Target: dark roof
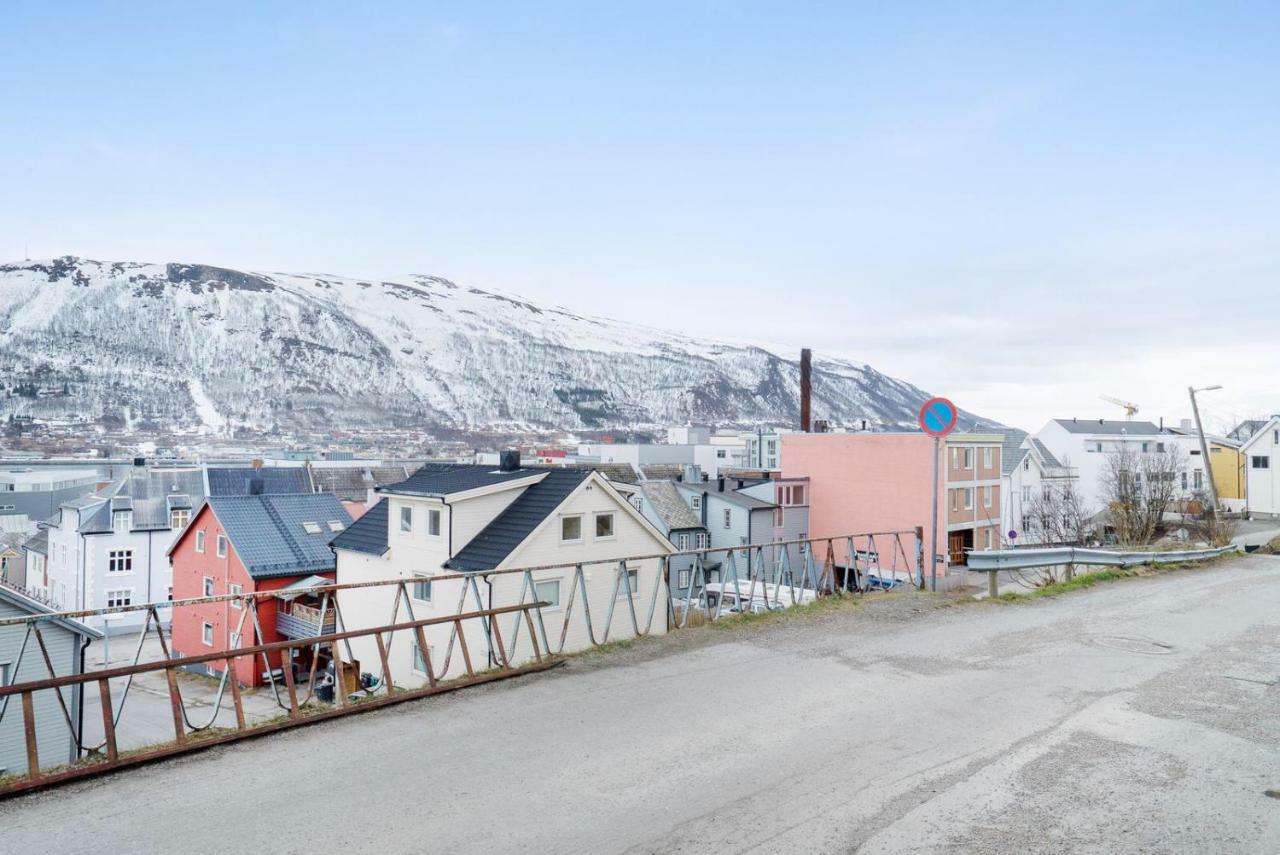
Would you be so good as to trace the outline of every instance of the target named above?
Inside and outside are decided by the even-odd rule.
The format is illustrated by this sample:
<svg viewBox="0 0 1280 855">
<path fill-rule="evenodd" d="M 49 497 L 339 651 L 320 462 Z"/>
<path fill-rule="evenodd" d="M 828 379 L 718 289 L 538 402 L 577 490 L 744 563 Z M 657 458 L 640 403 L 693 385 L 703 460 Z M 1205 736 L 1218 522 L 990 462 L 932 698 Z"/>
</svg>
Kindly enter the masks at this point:
<svg viewBox="0 0 1280 855">
<path fill-rule="evenodd" d="M 778 507 L 775 503 L 759 499 L 752 496 L 729 489 L 722 492 L 718 490 L 718 480 L 708 482 L 673 482 L 677 488 L 721 499 L 728 502 L 751 510 L 764 509 L 772 509 Z"/>
<path fill-rule="evenodd" d="M 449 568 L 466 571 L 490 570 L 497 567 L 549 516 L 555 512 L 564 501 L 590 474 L 585 471 L 552 469 L 539 482 L 529 487 L 511 504 L 444 565 Z"/>
<path fill-rule="evenodd" d="M 100 534 L 112 531 L 112 509 L 132 511 L 131 531 L 169 530 L 170 526 L 170 509 L 191 507 L 204 497 L 204 474 L 200 467 L 184 467 L 137 467 L 112 484 L 103 494 L 86 498 L 98 502 L 97 507 L 84 514 L 78 531 L 87 534 Z M 74 506 L 85 508 L 86 502 L 76 502 Z"/>
<path fill-rule="evenodd" d="M 1242 421 L 1226 434 L 1227 438 L 1235 440 L 1242 443 L 1248 440 L 1255 434 L 1262 429 L 1268 424 L 1269 420 L 1265 419 L 1247 419 Z"/>
<path fill-rule="evenodd" d="M 213 496 L 208 501 L 250 576 L 259 580 L 335 569 L 335 557 L 328 545 L 337 533 L 329 527 L 328 521 L 337 521 L 345 528 L 351 525 L 351 517 L 337 497 L 327 493 L 305 493 L 301 494 L 268 494 L 244 496 Z M 320 531 L 311 534 L 304 527 L 304 523 L 317 523 Z"/>
<path fill-rule="evenodd" d="M 552 464 L 532 464 L 532 468 L 547 469 L 565 469 L 583 472 L 597 471 L 608 480 L 614 482 L 634 485 L 639 483 L 639 478 L 631 464 L 623 463 L 575 462 L 574 463 Z"/>
<path fill-rule="evenodd" d="M 251 493 L 250 485 L 256 479 L 261 481 L 261 494 L 273 494 L 308 493 L 313 492 L 308 469 L 302 466 L 292 467 L 263 467 L 256 469 L 249 467 L 209 467 L 207 471 L 209 496 L 245 496 Z"/>
<path fill-rule="evenodd" d="M 543 470 L 524 468 L 504 472 L 493 466 L 466 464 L 428 463 L 406 479 L 380 489 L 388 493 L 425 496 L 447 495 L 513 480 L 534 477 Z"/>
<path fill-rule="evenodd" d="M 1083 419 L 1078 420 L 1068 419 L 1057 419 L 1053 420 L 1070 433 L 1090 435 L 1155 435 L 1160 433 L 1160 428 L 1152 422 L 1146 421 Z"/>
<path fill-rule="evenodd" d="M 23 546 L 26 550 L 36 552 L 44 555 L 48 555 L 48 529 L 42 526 L 38 531 L 23 543 Z"/>
<path fill-rule="evenodd" d="M 387 466 L 346 465 L 342 466 L 312 466 L 311 477 L 316 492 L 332 492 L 341 499 L 351 501 L 365 501 L 369 489 L 403 482 L 413 474 L 415 468 L 405 465 Z"/>
<path fill-rule="evenodd" d="M 668 479 L 674 478 L 678 476 L 683 476 L 686 467 L 682 464 L 676 464 L 662 463 L 660 464 L 641 464 L 640 469 L 643 476 L 647 479 L 653 480 Z"/>
<path fill-rule="evenodd" d="M 383 498 L 330 542 L 334 549 L 342 549 L 376 555 L 385 554 L 389 547 L 388 540 L 388 500 Z"/>
<path fill-rule="evenodd" d="M 672 481 L 646 481 L 639 485 L 642 492 L 669 531 L 682 529 L 703 528 L 700 517 L 692 510 L 687 501 Z"/>
</svg>

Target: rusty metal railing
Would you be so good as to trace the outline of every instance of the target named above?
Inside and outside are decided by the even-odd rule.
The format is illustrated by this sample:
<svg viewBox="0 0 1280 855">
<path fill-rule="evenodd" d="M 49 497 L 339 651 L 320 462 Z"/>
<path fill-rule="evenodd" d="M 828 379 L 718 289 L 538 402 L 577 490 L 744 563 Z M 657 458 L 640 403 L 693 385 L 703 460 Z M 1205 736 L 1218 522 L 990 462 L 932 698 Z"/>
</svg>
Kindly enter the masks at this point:
<svg viewBox="0 0 1280 855">
<path fill-rule="evenodd" d="M 466 573 L 454 572 L 334 583 L 311 588 L 219 595 L 155 603 L 0 619 L 0 632 L 22 633 L 18 656 L 9 666 L 9 685 L 0 686 L 0 729 L 13 720 L 9 701 L 19 699 L 26 752 L 24 773 L 0 779 L 0 797 L 287 728 L 553 667 L 564 654 L 625 639 L 687 629 L 696 615 L 704 623 L 734 613 L 780 609 L 826 597 L 862 593 L 892 585 L 923 585 L 922 535 L 917 529 L 662 553 L 572 564 L 555 564 Z M 129 611 L 146 613 L 131 663 L 72 674 L 57 673 L 45 634 L 53 620 L 92 619 Z M 187 607 L 230 602 L 241 607 L 232 638 L 242 638 L 247 627 L 259 643 L 192 655 L 176 655 L 159 610 L 164 608 L 178 622 Z M 121 722 L 135 677 L 163 674 L 173 730 L 161 742 L 132 748 L 120 744 Z M 301 595 L 319 598 L 317 626 L 335 625 L 335 632 L 279 641 L 264 640 L 260 603 Z M 38 720 L 34 700 L 40 692 L 54 692 L 61 719 L 81 758 L 66 764 L 41 764 L 37 730 L 52 724 Z M 278 714 L 263 721 L 249 721 L 235 663 L 262 663 L 267 699 Z M 219 669 L 209 715 L 196 721 L 179 685 L 180 671 Z M 413 586 L 424 581 L 434 586 L 458 585 L 456 604 L 444 614 L 421 618 L 415 614 Z M 343 609 L 373 599 L 380 609 L 390 605 L 390 615 L 373 626 L 349 628 Z M 102 738 L 86 739 L 86 726 L 71 713 L 82 706 L 96 683 Z M 392 647 L 407 634 L 414 652 L 411 675 L 392 666 Z M 352 641 L 376 652 L 376 679 L 348 670 L 358 661 Z M 556 580 L 568 592 L 563 604 L 537 599 L 537 585 Z M 327 657 L 332 665 L 332 699 L 319 700 L 320 662 Z M 155 638 L 161 657 L 155 661 L 142 660 L 147 638 Z M 293 659 L 302 652 L 310 663 L 305 678 L 294 670 Z M 439 646 L 429 643 L 428 634 L 448 630 Z M 588 580 L 603 565 L 607 584 Z M 19 681 L 38 666 L 41 677 Z M 499 604 L 493 600 L 504 582 L 507 586 Z M 683 571 L 671 579 L 673 564 Z"/>
</svg>

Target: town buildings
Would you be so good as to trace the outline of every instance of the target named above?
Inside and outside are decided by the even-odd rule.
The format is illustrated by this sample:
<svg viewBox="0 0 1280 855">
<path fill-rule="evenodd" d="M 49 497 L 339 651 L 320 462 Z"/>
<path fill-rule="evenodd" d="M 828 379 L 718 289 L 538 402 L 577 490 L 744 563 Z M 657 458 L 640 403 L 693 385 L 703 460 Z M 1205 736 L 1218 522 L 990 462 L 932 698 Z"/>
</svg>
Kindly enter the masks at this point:
<svg viewBox="0 0 1280 855">
<path fill-rule="evenodd" d="M 1248 513 L 1252 516 L 1275 518 L 1280 517 L 1280 479 L 1277 475 L 1277 469 L 1280 465 L 1280 416 L 1276 416 L 1253 432 L 1240 449 L 1246 468 L 1246 500 Z"/>
<path fill-rule="evenodd" d="M 609 637 L 616 640 L 633 635 L 629 619 L 622 614 L 634 604 L 642 619 L 655 594 L 664 603 L 667 591 L 657 557 L 675 551 L 666 537 L 598 472 L 555 468 L 522 468 L 513 452 L 499 467 L 429 463 L 403 482 L 379 489 L 383 500 L 331 542 L 337 557 L 337 579 L 340 584 L 400 578 L 411 580 L 408 606 L 417 619 L 538 600 L 550 603 L 542 611 L 552 650 L 556 650 L 576 565 L 582 565 L 585 591 L 575 591 L 575 616 L 564 638 L 566 652 L 591 645 L 583 614 L 584 592 L 600 632 L 615 588 L 618 614 Z M 426 629 L 427 651 L 420 650 L 409 633 L 393 638 L 388 653 L 393 680 L 400 685 L 421 685 L 426 679 L 426 655 L 437 677 L 465 673 L 459 650 L 450 643 L 451 625 L 436 625 Z M 391 622 L 396 598 L 395 587 L 370 587 L 343 591 L 343 615 L 350 626 L 378 626 Z M 513 663 L 532 657 L 532 641 L 517 620 L 501 629 Z M 473 620 L 464 625 L 471 658 L 483 669 L 489 649 L 484 628 Z M 351 639 L 355 655 L 362 664 L 379 662 L 374 639 Z M 469 582 L 484 571 L 542 567 L 532 574 L 534 589 L 525 591 L 523 573 L 491 575 Z M 618 574 L 622 562 L 632 589 L 629 604 Z M 658 611 L 651 631 L 665 632 L 666 613 Z M 465 578 L 433 578 L 462 573 Z"/>
<path fill-rule="evenodd" d="M 330 493 L 254 493 L 247 495 L 211 495 L 169 549 L 175 600 L 280 591 L 294 585 L 299 592 L 334 579 L 335 559 L 328 543 L 353 522 L 340 500 Z M 321 633 L 319 612 L 297 599 L 264 598 L 258 601 L 255 622 L 243 601 L 230 600 L 175 608 L 172 623 L 172 643 L 176 655 L 196 655 L 279 641 L 284 637 L 310 637 Z M 240 657 L 235 664 L 235 677 L 242 686 L 262 683 L 263 669 L 261 657 Z M 210 662 L 205 671 L 221 674 L 225 666 Z M 282 667 L 280 653 L 270 655 L 272 668 Z M 332 629 L 332 612 L 327 621 Z"/>
<path fill-rule="evenodd" d="M 1063 515 L 1068 511 L 1062 504 L 1076 495 L 1077 471 L 1056 458 L 1041 441 L 1020 430 L 1008 429 L 1000 432 L 1004 439 L 1001 450 L 1001 520 L 999 528 L 1004 546 L 1031 545 L 1060 539 L 1059 532 L 1071 527 L 1071 519 L 1045 520 L 1046 515 Z"/>
</svg>

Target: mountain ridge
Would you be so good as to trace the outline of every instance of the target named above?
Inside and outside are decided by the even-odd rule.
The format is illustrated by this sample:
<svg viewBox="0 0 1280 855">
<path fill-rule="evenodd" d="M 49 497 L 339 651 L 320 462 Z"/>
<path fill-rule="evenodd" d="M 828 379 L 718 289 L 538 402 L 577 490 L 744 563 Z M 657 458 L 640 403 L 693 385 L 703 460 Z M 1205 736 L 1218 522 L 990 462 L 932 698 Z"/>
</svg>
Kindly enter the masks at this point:
<svg viewBox="0 0 1280 855">
<path fill-rule="evenodd" d="M 67 256 L 0 265 L 0 414 L 189 427 L 196 425 L 294 429 L 418 426 L 510 430 L 650 428 L 690 422 L 742 427 L 791 423 L 798 411 L 798 363 L 761 344 L 695 339 L 658 328 L 595 317 L 502 292 L 471 287 L 425 273 L 385 279 L 240 270 L 203 264 L 105 261 Z M 816 357 L 814 363 L 814 416 L 838 423 L 869 421 L 883 427 L 912 427 L 924 390 L 847 360 Z M 980 427 L 994 423 L 965 413 L 967 422 Z"/>
</svg>

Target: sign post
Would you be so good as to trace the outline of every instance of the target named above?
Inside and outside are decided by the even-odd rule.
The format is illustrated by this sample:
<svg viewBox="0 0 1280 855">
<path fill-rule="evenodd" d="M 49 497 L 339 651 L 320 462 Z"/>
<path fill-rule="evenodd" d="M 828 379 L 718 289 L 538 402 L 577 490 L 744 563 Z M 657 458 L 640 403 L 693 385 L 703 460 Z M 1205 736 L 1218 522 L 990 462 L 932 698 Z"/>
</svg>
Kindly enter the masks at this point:
<svg viewBox="0 0 1280 855">
<path fill-rule="evenodd" d="M 933 438 L 933 469 L 931 503 L 932 526 L 931 531 L 931 554 L 930 558 L 931 576 L 930 590 L 936 593 L 937 575 L 939 472 L 939 461 L 941 454 L 941 439 L 953 431 L 958 420 L 958 410 L 949 399 L 938 397 L 934 397 L 924 402 L 919 411 L 918 422 L 922 430 Z M 919 584 L 923 590 L 923 578 Z"/>
</svg>

